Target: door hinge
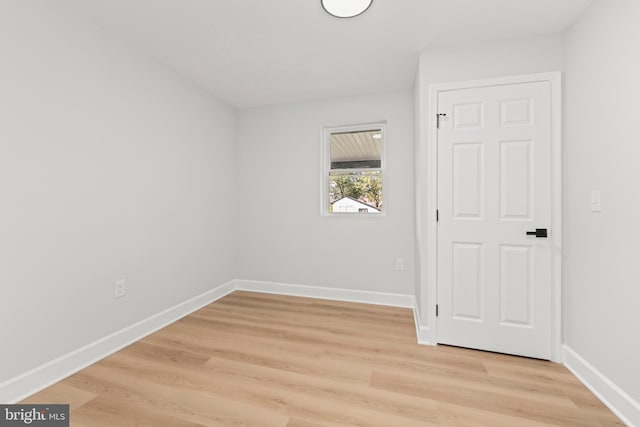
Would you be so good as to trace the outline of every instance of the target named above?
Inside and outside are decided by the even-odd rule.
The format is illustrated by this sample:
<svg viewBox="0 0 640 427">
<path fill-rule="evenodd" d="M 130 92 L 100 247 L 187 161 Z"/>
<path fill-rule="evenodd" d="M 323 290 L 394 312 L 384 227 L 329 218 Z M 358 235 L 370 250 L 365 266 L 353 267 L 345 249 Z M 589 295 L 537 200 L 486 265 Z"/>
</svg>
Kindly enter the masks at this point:
<svg viewBox="0 0 640 427">
<path fill-rule="evenodd" d="M 440 305 L 436 304 L 436 317 L 440 316 L 439 315 L 439 306 Z"/>
<path fill-rule="evenodd" d="M 436 210 L 436 222 L 440 221 L 439 220 L 439 210 Z"/>
<path fill-rule="evenodd" d="M 440 127 L 440 125 L 441 117 L 445 117 L 448 115 L 445 113 L 438 113 L 437 115 L 436 113 L 437 123 L 437 129 L 441 128 Z"/>
</svg>

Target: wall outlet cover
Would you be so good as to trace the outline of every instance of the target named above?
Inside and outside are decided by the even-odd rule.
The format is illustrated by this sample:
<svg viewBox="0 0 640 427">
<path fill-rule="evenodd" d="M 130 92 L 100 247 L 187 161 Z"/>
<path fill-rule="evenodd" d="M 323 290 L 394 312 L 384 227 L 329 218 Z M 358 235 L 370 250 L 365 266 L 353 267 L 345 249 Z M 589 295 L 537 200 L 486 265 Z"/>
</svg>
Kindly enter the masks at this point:
<svg viewBox="0 0 640 427">
<path fill-rule="evenodd" d="M 114 298 L 120 298 L 126 295 L 126 281 L 125 279 L 121 279 L 114 282 Z"/>
</svg>

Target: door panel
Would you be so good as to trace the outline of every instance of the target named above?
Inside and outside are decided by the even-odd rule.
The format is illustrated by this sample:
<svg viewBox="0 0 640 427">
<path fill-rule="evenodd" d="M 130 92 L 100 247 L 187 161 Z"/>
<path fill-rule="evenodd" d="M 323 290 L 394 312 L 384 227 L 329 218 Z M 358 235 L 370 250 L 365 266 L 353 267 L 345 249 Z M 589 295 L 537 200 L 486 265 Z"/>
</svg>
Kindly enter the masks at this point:
<svg viewBox="0 0 640 427">
<path fill-rule="evenodd" d="M 482 184 L 484 175 L 483 170 L 484 166 L 482 148 L 482 143 L 457 143 L 452 146 L 453 156 L 452 160 L 453 174 L 453 215 L 457 218 L 482 218 L 483 188 Z"/>
<path fill-rule="evenodd" d="M 482 245 L 475 243 L 463 243 L 453 242 L 452 270 L 453 286 L 453 317 L 460 320 L 465 320 L 482 321 L 482 311 L 483 307 L 482 300 L 482 296 L 484 293 L 482 282 Z"/>
<path fill-rule="evenodd" d="M 446 114 L 440 122 L 438 134 L 438 206 L 440 219 L 438 223 L 438 342 L 487 350 L 549 359 L 551 355 L 551 253 L 549 240 L 525 234 L 537 228 L 549 228 L 551 221 L 551 91 L 550 82 L 537 82 L 439 92 L 437 112 Z"/>
<path fill-rule="evenodd" d="M 532 279 L 531 275 L 532 267 L 532 252 L 531 247 L 525 246 L 500 245 L 500 307 L 501 311 L 500 322 L 503 325 L 516 325 L 530 327 L 532 326 L 531 318 L 533 298 L 532 297 Z"/>
<path fill-rule="evenodd" d="M 531 220 L 531 212 L 533 183 L 531 174 L 532 170 L 532 158 L 531 153 L 533 140 L 524 140 L 522 141 L 500 141 L 500 189 L 501 219 L 518 219 Z"/>
</svg>

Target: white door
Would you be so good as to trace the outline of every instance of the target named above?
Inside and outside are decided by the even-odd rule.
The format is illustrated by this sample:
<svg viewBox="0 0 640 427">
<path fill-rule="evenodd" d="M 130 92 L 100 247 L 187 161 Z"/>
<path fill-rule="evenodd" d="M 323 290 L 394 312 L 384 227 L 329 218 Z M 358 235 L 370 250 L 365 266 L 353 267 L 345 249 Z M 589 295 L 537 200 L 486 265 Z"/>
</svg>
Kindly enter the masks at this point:
<svg viewBox="0 0 640 427">
<path fill-rule="evenodd" d="M 438 334 L 439 343 L 539 358 L 550 359 L 552 346 L 551 311 L 552 288 L 550 239 L 542 237 L 544 228 L 550 235 L 551 215 L 551 83 L 547 81 L 445 91 L 438 94 L 438 111 L 441 115 L 438 133 Z"/>
</svg>

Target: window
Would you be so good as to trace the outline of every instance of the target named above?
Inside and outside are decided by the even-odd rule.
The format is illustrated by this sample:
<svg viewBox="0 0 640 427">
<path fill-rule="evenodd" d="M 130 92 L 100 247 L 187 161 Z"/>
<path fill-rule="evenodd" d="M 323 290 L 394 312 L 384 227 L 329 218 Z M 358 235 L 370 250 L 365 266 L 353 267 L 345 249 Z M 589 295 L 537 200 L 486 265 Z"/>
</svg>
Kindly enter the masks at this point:
<svg viewBox="0 0 640 427">
<path fill-rule="evenodd" d="M 377 124 L 334 128 L 325 128 L 323 142 L 323 187 L 322 204 L 323 214 L 337 214 L 374 215 L 383 213 L 385 209 L 383 195 L 384 161 L 385 126 L 382 122 Z"/>
</svg>

